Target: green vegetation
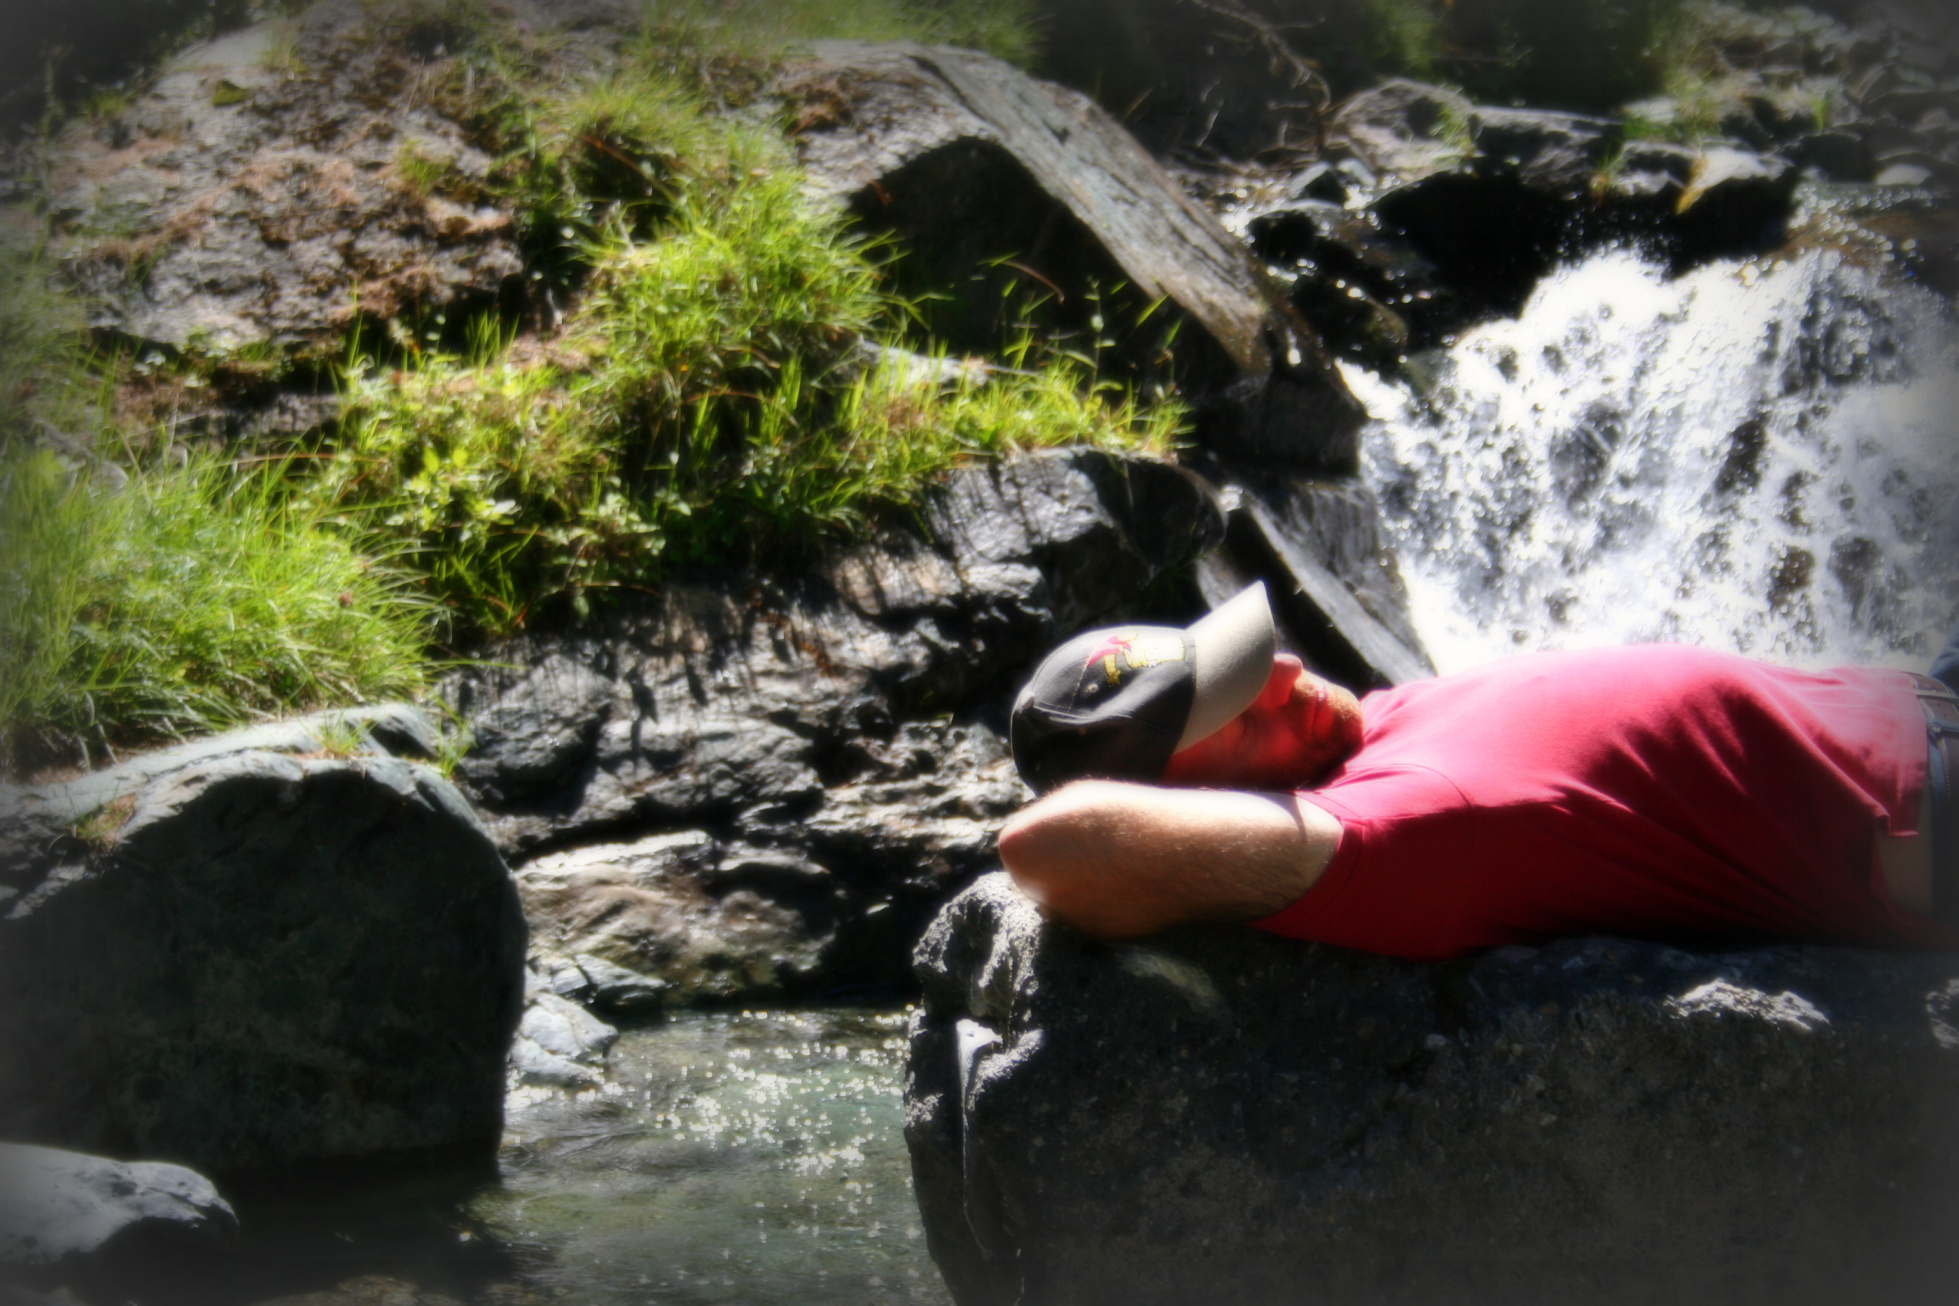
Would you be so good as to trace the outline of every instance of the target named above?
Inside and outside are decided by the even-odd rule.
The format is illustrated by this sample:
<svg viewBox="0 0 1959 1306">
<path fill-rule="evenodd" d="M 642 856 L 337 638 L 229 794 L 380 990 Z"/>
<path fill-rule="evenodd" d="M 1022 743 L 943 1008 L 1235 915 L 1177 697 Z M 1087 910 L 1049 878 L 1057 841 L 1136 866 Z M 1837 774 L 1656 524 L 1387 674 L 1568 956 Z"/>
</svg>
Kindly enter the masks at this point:
<svg viewBox="0 0 1959 1306">
<path fill-rule="evenodd" d="M 1364 19 L 1364 51 L 1373 63 L 1417 78 L 1430 78 L 1436 74 L 1444 53 L 1441 17 L 1429 0 L 1366 0 L 1361 9 Z"/>
<path fill-rule="evenodd" d="M 1361 46 L 1377 71 L 1451 80 L 1479 101 L 1501 103 L 1516 101 L 1581 110 L 1602 110 L 1660 89 L 1677 70 L 1693 42 L 1698 20 L 1693 0 L 1363 0 L 1343 22 L 1358 26 Z M 1322 0 L 1307 0 L 1306 9 L 1326 8 Z"/>
<path fill-rule="evenodd" d="M 580 317 L 550 351 L 485 340 L 472 358 L 430 358 L 415 370 L 373 376 L 354 394 L 343 438 L 305 484 L 312 502 L 366 535 L 404 543 L 465 633 L 504 633 L 542 615 L 584 615 L 595 592 L 650 587 L 675 563 L 765 563 L 903 506 L 957 461 L 1026 447 L 1083 442 L 1144 452 L 1167 452 L 1182 416 L 1171 403 L 1147 410 L 1064 357 L 1028 369 L 1025 349 L 1001 375 L 942 386 L 899 357 L 873 364 L 860 343 L 899 326 L 899 308 L 878 294 L 874 271 L 840 225 L 803 204 L 791 172 L 744 178 L 723 194 L 682 193 L 660 239 L 615 245 L 597 260 Z"/>
<path fill-rule="evenodd" d="M 54 286 L 45 252 L 37 246 L 0 236 L 0 444 L 66 432 L 72 420 L 90 415 L 98 387 L 82 364 L 75 342 L 85 323 L 79 303 Z"/>
<path fill-rule="evenodd" d="M 424 196 L 436 193 L 455 171 L 449 161 L 429 156 L 416 139 L 410 138 L 403 141 L 396 151 L 392 163 L 393 170 L 400 183 L 411 193 Z"/>
<path fill-rule="evenodd" d="M 649 35 L 671 47 L 710 52 L 715 59 L 771 61 L 815 38 L 875 41 L 907 40 L 972 47 L 1022 65 L 1032 61 L 1036 43 L 1032 0 L 683 0 L 663 5 L 649 20 Z"/>
<path fill-rule="evenodd" d="M 263 714 L 412 693 L 423 679 L 421 606 L 393 570 L 357 555 L 349 543 L 281 504 L 270 476 L 238 476 L 213 459 L 140 470 L 122 486 L 74 470 L 52 452 L 14 447 L 0 463 L 0 662 L 10 672 L 0 686 L 3 755 L 12 770 L 153 738 L 217 729 Z"/>
<path fill-rule="evenodd" d="M 350 543 L 286 504 L 279 478 L 267 471 L 242 474 L 210 457 L 141 461 L 133 451 L 150 433 L 120 430 L 109 404 L 116 366 L 84 352 L 79 306 L 52 284 L 46 259 L 35 249 L 0 242 L 0 409 L 0 668 L 0 773 L 95 756 L 125 745 L 226 726 L 259 714 L 375 699 L 413 691 L 423 679 L 426 604 L 398 571 L 358 556 Z"/>
<path fill-rule="evenodd" d="M 540 332 L 488 317 L 469 327 L 470 346 L 443 353 L 422 324 L 391 323 L 348 351 L 342 422 L 309 448 L 189 453 L 130 420 L 119 382 L 235 391 L 278 381 L 292 366 L 276 347 L 225 351 L 197 342 L 163 362 L 90 358 L 82 350 L 81 314 L 34 256 L 0 258 L 0 436 L 0 666 L 0 769 L 16 771 L 279 713 L 416 693 L 431 654 L 542 622 L 577 620 L 608 594 L 656 589 L 676 565 L 783 565 L 815 544 L 904 512 L 957 463 L 1028 447 L 1076 443 L 1159 454 L 1170 449 L 1184 418 L 1173 399 L 1146 406 L 1055 343 L 1023 339 L 1000 361 L 949 366 L 917 332 L 915 314 L 883 290 L 877 250 L 806 204 L 783 130 L 754 98 L 771 61 L 815 34 L 961 42 L 1024 58 L 1032 47 L 1025 0 L 702 0 L 665 6 L 608 76 L 569 78 L 552 59 L 558 37 L 532 34 L 465 0 L 420 6 L 402 21 L 440 21 L 465 37 L 426 91 L 500 158 L 486 188 L 468 196 L 514 210 L 534 277 L 553 290 Z M 405 142 L 391 161 L 402 186 L 422 192 L 464 183 L 440 160 Z"/>
</svg>

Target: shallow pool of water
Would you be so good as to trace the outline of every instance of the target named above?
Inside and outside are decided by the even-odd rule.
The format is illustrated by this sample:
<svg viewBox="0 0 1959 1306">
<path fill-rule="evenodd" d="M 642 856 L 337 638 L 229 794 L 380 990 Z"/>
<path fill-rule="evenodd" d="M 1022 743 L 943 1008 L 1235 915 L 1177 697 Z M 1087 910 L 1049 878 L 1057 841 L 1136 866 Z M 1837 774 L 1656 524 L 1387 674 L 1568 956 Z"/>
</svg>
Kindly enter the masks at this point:
<svg viewBox="0 0 1959 1306">
<path fill-rule="evenodd" d="M 143 1283 L 141 1306 L 653 1306 L 658 1303 L 951 1304 L 924 1245 L 902 1134 L 902 1070 L 907 1012 L 862 1008 L 828 1008 L 789 1012 L 691 1014 L 625 1033 L 611 1052 L 608 1086 L 581 1094 L 521 1089 L 509 1099 L 504 1144 L 494 1166 L 418 1159 L 406 1164 L 317 1167 L 220 1181 L 241 1215 L 242 1243 L 219 1264 Z"/>
<path fill-rule="evenodd" d="M 526 1288 L 599 1306 L 632 1303 L 944 1303 L 950 1301 L 926 1253 L 902 1138 L 901 1085 L 905 1014 L 856 1010 L 692 1015 L 623 1036 L 612 1052 L 609 1087 L 577 1096 L 543 1093 L 512 1099 L 499 1182 L 469 1206 L 487 1233 L 510 1249 Z"/>
</svg>

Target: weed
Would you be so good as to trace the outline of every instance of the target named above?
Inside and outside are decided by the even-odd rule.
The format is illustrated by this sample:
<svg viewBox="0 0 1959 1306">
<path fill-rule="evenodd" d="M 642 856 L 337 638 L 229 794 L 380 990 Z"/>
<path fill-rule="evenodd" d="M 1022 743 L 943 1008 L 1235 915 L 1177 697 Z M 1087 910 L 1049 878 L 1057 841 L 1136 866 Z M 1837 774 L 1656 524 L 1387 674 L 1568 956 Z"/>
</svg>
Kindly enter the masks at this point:
<svg viewBox="0 0 1959 1306">
<path fill-rule="evenodd" d="M 436 754 L 428 764 L 446 779 L 452 779 L 475 742 L 474 734 L 463 717 L 448 703 L 432 698 L 427 706 L 438 714 Z"/>
<path fill-rule="evenodd" d="M 81 445 L 93 445 L 96 387 L 88 373 L 82 335 L 84 320 L 80 305 L 54 283 L 51 262 L 43 245 L 14 238 L 0 240 L 0 447 L 22 439 L 45 439 L 49 429 L 72 434 Z"/>
<path fill-rule="evenodd" d="M 82 100 L 78 107 L 79 115 L 90 123 L 99 124 L 115 119 L 127 110 L 134 101 L 133 91 L 125 84 L 91 90 Z"/>
<path fill-rule="evenodd" d="M 259 59 L 260 66 L 286 79 L 301 76 L 306 70 L 306 62 L 299 40 L 299 23 L 294 19 L 288 19 L 279 23 L 272 29 L 271 38 Z"/>
<path fill-rule="evenodd" d="M 1436 134 L 1458 161 L 1468 159 L 1475 151 L 1475 131 L 1473 115 L 1465 113 L 1453 104 L 1445 103 L 1440 112 Z"/>
<path fill-rule="evenodd" d="M 1432 78 L 1442 54 L 1442 30 L 1440 20 L 1427 0 L 1367 0 L 1363 6 L 1365 34 L 1363 41 L 1367 55 L 1381 65 L 1418 78 Z"/>
<path fill-rule="evenodd" d="M 337 760 L 345 760 L 365 755 L 370 752 L 369 739 L 371 724 L 348 721 L 344 715 L 334 715 L 322 723 L 315 733 L 318 751 L 322 756 Z"/>
<path fill-rule="evenodd" d="M 681 0 L 663 5 L 647 24 L 648 32 L 667 48 L 702 56 L 732 67 L 744 62 L 770 63 L 818 38 L 876 41 L 908 40 L 973 47 L 1024 66 L 1036 53 L 1035 6 L 1028 0 Z"/>
<path fill-rule="evenodd" d="M 422 142 L 414 137 L 404 139 L 397 148 L 392 161 L 394 175 L 409 194 L 424 198 L 437 193 L 454 174 L 454 166 L 450 160 L 431 156 L 424 152 Z"/>
</svg>

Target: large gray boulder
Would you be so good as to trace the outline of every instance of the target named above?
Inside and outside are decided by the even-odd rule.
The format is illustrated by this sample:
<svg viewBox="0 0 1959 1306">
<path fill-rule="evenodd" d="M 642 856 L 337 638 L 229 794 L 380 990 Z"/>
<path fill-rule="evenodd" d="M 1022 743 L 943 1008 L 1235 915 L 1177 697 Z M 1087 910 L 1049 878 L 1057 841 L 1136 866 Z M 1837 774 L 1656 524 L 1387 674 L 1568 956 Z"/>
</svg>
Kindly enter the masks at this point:
<svg viewBox="0 0 1959 1306">
<path fill-rule="evenodd" d="M 1787 946 L 1715 954 L 1603 938 L 1503 950 L 1444 965 L 1408 963 L 1216 926 L 1110 946 L 1046 924 L 1001 874 L 980 879 L 935 920 L 916 956 L 925 999 L 911 1030 L 906 1133 L 931 1250 L 961 1306 L 995 1303 L 1386 1302 L 1949 1301 L 1951 1232 L 1959 1210 L 1959 957 Z"/>
<path fill-rule="evenodd" d="M 517 641 L 453 680 L 447 691 L 476 738 L 456 774 L 502 850 L 514 861 L 543 969 L 587 957 L 661 982 L 672 1002 L 829 993 L 845 985 L 905 985 L 907 952 L 934 910 L 990 863 L 997 826 L 1023 799 L 1003 738 L 1004 708 L 1029 661 L 1091 620 L 1116 619 L 1154 583 L 1219 539 L 1222 519 L 1206 485 L 1173 465 L 1071 450 L 960 470 L 922 512 L 921 530 L 894 532 L 825 559 L 818 574 L 790 587 L 743 575 L 670 585 L 661 604 L 619 614 L 588 631 Z"/>
<path fill-rule="evenodd" d="M 16 896 L 0 906 L 0 1136 L 88 1151 L 157 1157 L 217 1171 L 438 1146 L 494 1148 L 501 1129 L 504 1060 L 522 1003 L 525 930 L 516 888 L 496 848 L 454 788 L 428 767 L 375 752 L 330 756 L 220 750 L 161 772 L 153 762 L 9 796 L 8 806 L 25 829 L 68 827 L 9 879 Z"/>
</svg>

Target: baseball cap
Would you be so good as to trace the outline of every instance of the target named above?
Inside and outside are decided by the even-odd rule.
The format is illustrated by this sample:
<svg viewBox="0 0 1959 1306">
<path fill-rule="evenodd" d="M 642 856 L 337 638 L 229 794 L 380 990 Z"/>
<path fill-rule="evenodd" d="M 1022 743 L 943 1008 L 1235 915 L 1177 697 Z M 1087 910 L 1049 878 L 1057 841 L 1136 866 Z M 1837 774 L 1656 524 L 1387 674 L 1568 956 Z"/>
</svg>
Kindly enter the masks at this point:
<svg viewBox="0 0 1959 1306">
<path fill-rule="evenodd" d="M 1277 639 L 1264 584 L 1257 582 L 1187 628 L 1132 626 L 1099 629 L 1072 637 L 1047 656 L 1015 700 L 1010 726 L 1011 751 L 1022 778 L 1039 794 L 1079 777 L 1153 781 L 1160 777 L 1172 754 L 1213 734 L 1252 704 L 1269 680 Z"/>
</svg>

